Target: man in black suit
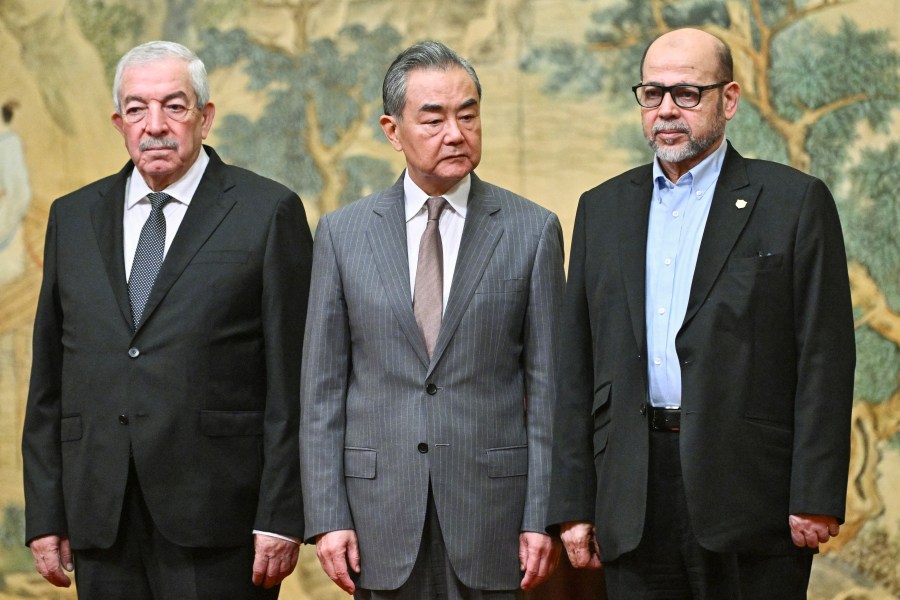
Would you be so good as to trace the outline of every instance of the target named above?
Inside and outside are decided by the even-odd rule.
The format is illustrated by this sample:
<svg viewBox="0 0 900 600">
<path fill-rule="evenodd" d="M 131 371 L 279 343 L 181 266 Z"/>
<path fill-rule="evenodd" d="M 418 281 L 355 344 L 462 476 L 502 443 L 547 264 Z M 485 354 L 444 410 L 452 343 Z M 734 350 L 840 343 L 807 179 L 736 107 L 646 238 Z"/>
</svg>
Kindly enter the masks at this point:
<svg viewBox="0 0 900 600">
<path fill-rule="evenodd" d="M 23 437 L 27 537 L 38 571 L 55 586 L 68 586 L 74 564 L 80 598 L 248 599 L 277 597 L 279 584 L 295 567 L 303 526 L 298 453 L 299 370 L 311 264 L 311 237 L 300 198 L 282 185 L 223 162 L 211 148 L 202 145 L 215 115 L 204 65 L 188 48 L 169 42 L 150 42 L 132 50 L 120 60 L 115 79 L 113 124 L 123 135 L 131 160 L 122 170 L 57 200 L 51 208 L 46 239 L 44 272 L 35 325 L 33 366 Z"/>
<path fill-rule="evenodd" d="M 648 141 L 657 154 L 654 162 L 623 174 L 583 194 L 576 215 L 564 312 L 549 524 L 557 524 L 573 565 L 598 568 L 603 560 L 609 598 L 805 598 L 813 552 L 837 532 L 844 515 L 855 351 L 850 297 L 842 235 L 833 198 L 822 181 L 779 164 L 742 158 L 725 139 L 725 126 L 737 110 L 740 88 L 733 80 L 731 52 L 721 40 L 698 30 L 668 32 L 649 45 L 641 65 L 642 83 L 634 87 Z"/>
</svg>

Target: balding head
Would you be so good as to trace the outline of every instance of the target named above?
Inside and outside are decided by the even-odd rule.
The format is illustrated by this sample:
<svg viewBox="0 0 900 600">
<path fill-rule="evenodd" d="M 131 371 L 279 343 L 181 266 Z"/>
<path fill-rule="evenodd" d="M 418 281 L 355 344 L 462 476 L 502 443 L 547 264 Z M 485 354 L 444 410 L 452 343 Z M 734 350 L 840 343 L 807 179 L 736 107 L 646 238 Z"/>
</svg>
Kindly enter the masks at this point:
<svg viewBox="0 0 900 600">
<path fill-rule="evenodd" d="M 716 81 L 733 81 L 733 61 L 730 48 L 717 37 L 697 29 L 686 28 L 672 31 L 657 37 L 645 50 L 640 66 L 640 80 L 645 81 L 645 64 L 649 62 L 658 67 L 671 66 L 677 61 L 681 69 L 692 69 L 699 73 L 707 74 Z"/>
</svg>

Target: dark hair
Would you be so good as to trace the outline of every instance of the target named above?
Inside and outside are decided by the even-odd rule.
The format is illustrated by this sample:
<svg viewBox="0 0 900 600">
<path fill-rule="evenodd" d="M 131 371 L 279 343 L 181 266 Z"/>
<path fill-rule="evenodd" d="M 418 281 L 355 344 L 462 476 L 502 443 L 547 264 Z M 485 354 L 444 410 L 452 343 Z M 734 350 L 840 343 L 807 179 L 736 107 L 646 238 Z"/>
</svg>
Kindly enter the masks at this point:
<svg viewBox="0 0 900 600">
<path fill-rule="evenodd" d="M 475 71 L 471 64 L 445 45 L 436 41 L 424 41 L 408 48 L 398 55 L 389 68 L 384 78 L 382 92 L 383 98 L 384 114 L 400 118 L 405 105 L 408 79 L 409 72 L 416 69 L 433 69 L 446 70 L 457 67 L 462 68 L 468 73 L 476 87 L 479 101 L 482 93 L 481 84 Z"/>
<path fill-rule="evenodd" d="M 15 109 L 18 108 L 18 102 L 15 100 L 9 100 L 2 105 L 2 118 L 4 123 L 8 123 L 12 120 Z"/>
</svg>

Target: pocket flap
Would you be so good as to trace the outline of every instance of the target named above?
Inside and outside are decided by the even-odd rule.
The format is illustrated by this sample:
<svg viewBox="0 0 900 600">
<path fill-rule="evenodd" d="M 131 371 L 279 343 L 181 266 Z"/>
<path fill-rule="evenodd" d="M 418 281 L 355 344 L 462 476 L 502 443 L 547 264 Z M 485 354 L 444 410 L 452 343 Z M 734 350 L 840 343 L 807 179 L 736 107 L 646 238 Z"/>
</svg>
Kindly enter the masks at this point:
<svg viewBox="0 0 900 600">
<path fill-rule="evenodd" d="M 377 452 L 373 449 L 366 448 L 344 447 L 344 473 L 345 477 L 373 479 L 376 477 L 376 462 Z"/>
<path fill-rule="evenodd" d="M 509 447 L 495 448 L 487 450 L 488 467 L 488 476 L 492 478 L 502 477 L 523 476 L 527 475 L 528 469 L 528 449 L 527 445 Z"/>
<path fill-rule="evenodd" d="M 83 435 L 82 422 L 80 415 L 76 415 L 72 416 L 64 417 L 60 420 L 60 441 L 62 442 L 73 441 L 81 439 Z"/>
<path fill-rule="evenodd" d="M 217 411 L 205 410 L 200 412 L 200 428 L 203 435 L 215 437 L 220 436 L 263 436 L 264 422 L 264 411 Z"/>
<path fill-rule="evenodd" d="M 607 406 L 610 398 L 611 385 L 607 383 L 598 388 L 594 393 L 591 411 L 591 416 L 596 416 L 599 411 Z"/>
</svg>

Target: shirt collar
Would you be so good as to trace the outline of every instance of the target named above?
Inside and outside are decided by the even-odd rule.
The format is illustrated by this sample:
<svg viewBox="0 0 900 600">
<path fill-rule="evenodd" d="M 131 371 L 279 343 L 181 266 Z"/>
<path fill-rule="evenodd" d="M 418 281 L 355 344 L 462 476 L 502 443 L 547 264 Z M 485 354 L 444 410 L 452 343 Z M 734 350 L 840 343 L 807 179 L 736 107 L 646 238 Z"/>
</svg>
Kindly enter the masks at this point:
<svg viewBox="0 0 900 600">
<path fill-rule="evenodd" d="M 704 190 L 717 181 L 723 164 L 727 148 L 727 141 L 723 138 L 720 144 L 712 153 L 682 176 L 679 181 L 691 182 L 692 189 Z M 656 184 L 658 189 L 675 185 L 670 182 L 663 171 L 658 158 L 654 156 L 653 167 L 653 180 Z"/>
<path fill-rule="evenodd" d="M 413 182 L 407 170 L 404 175 L 405 216 L 407 223 L 422 210 L 429 196 Z M 442 195 L 448 202 L 453 210 L 462 218 L 466 218 L 467 205 L 471 184 L 471 173 L 462 178 L 455 186 Z"/>
<path fill-rule="evenodd" d="M 189 205 L 198 187 L 210 159 L 204 148 L 201 146 L 200 153 L 192 166 L 180 179 L 161 191 L 170 195 L 181 204 Z M 139 201 L 152 191 L 135 167 L 129 177 L 126 193 L 126 210 L 130 209 Z"/>
</svg>

